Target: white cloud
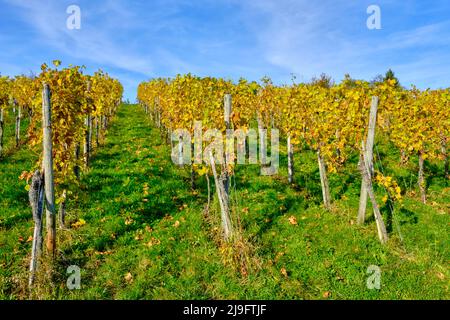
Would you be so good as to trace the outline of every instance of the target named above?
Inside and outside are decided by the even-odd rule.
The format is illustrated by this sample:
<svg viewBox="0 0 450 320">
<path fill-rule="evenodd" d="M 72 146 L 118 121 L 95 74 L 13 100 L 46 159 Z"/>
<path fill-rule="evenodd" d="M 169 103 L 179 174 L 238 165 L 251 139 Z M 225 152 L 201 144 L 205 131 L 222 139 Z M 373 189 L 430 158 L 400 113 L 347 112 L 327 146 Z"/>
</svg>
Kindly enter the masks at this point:
<svg viewBox="0 0 450 320">
<path fill-rule="evenodd" d="M 286 78 L 291 72 L 302 75 L 302 80 L 308 80 L 313 76 L 324 72 L 338 78 L 348 73 L 368 79 L 390 67 L 395 67 L 408 83 L 414 81 L 424 84 L 431 74 L 448 83 L 442 71 L 442 64 L 450 58 L 449 50 L 439 50 L 439 47 L 448 46 L 450 42 L 450 21 L 443 21 L 420 25 L 410 23 L 415 26 L 401 31 L 395 30 L 367 31 L 365 23 L 367 17 L 365 4 L 361 2 L 343 1 L 324 1 L 318 2 L 301 0 L 297 1 L 283 0 L 273 1 L 244 1 L 244 10 L 248 16 L 248 20 L 258 38 L 261 53 L 269 63 L 286 71 Z M 432 53 L 434 59 L 421 59 L 420 53 Z M 429 84 L 440 82 L 435 79 Z M 390 21 L 391 27 L 396 22 Z"/>
<path fill-rule="evenodd" d="M 119 43 L 114 41 L 119 21 L 128 21 L 131 13 L 121 6 L 118 1 L 107 1 L 98 6 L 97 10 L 99 23 L 90 25 L 84 21 L 85 13 L 81 5 L 82 25 L 81 30 L 70 30 L 66 28 L 66 20 L 68 16 L 65 10 L 66 8 L 55 1 L 40 2 L 30 1 L 15 1 L 10 3 L 21 7 L 24 20 L 34 28 L 39 37 L 34 41 L 49 46 L 56 50 L 55 55 L 59 53 L 67 56 L 139 73 L 149 75 L 154 71 L 150 59 L 134 52 L 126 43 Z M 91 8 L 87 15 L 95 15 Z M 124 28 L 122 23 L 119 28 Z"/>
</svg>

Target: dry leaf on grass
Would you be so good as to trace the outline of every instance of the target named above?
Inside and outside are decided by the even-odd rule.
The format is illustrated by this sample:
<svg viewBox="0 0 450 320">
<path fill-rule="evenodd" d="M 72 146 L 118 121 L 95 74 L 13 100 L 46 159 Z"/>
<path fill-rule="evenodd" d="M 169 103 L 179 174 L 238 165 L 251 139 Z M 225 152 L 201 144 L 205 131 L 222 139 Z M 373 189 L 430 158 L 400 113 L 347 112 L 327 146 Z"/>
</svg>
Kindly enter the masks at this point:
<svg viewBox="0 0 450 320">
<path fill-rule="evenodd" d="M 290 216 L 289 219 L 288 218 L 290 224 L 292 225 L 296 225 L 298 224 L 297 220 L 294 216 Z"/>
</svg>

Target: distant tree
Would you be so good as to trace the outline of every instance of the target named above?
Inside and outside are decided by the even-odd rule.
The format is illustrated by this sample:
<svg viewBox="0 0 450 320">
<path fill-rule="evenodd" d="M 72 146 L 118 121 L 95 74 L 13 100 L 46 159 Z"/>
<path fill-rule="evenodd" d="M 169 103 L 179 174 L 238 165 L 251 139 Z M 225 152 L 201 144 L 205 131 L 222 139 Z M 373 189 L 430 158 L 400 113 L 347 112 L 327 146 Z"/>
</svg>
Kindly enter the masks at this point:
<svg viewBox="0 0 450 320">
<path fill-rule="evenodd" d="M 318 77 L 313 77 L 311 81 L 312 86 L 313 85 L 317 85 L 324 88 L 331 88 L 335 83 L 331 76 L 329 76 L 324 73 L 323 73 L 317 78 Z"/>
<path fill-rule="evenodd" d="M 375 86 L 384 82 L 384 76 L 382 74 L 378 74 L 380 75 L 375 76 L 370 83 L 371 83 L 372 86 Z"/>
<path fill-rule="evenodd" d="M 384 77 L 384 81 L 391 80 L 396 80 L 398 84 L 399 82 L 394 73 L 392 70 L 393 69 L 389 69 L 386 73 Z"/>
<path fill-rule="evenodd" d="M 355 79 L 350 76 L 350 74 L 346 74 L 345 73 L 344 78 L 342 81 L 343 85 L 344 83 L 346 87 L 351 88 L 355 87 L 357 85 L 356 82 L 359 81 Z"/>
<path fill-rule="evenodd" d="M 380 74 L 378 75 L 370 82 L 372 86 L 376 86 L 377 85 L 385 82 L 389 80 L 395 80 L 396 82 L 396 86 L 399 87 L 400 87 L 400 83 L 398 79 L 395 75 L 395 73 L 391 70 L 393 69 L 389 69 L 385 74 L 384 76 Z"/>
</svg>

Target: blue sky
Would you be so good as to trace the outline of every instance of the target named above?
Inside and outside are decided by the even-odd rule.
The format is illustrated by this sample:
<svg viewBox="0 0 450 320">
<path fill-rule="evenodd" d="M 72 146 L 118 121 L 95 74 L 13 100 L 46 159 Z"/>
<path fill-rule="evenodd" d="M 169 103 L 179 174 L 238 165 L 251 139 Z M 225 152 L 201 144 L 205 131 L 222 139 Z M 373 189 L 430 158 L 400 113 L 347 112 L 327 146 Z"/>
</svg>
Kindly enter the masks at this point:
<svg viewBox="0 0 450 320">
<path fill-rule="evenodd" d="M 125 87 L 125 97 L 134 101 L 138 82 L 154 77 L 166 77 L 189 72 L 202 76 L 208 75 L 236 79 L 243 77 L 256 81 L 267 75 L 278 83 L 289 83 L 293 73 L 300 82 L 325 72 L 340 81 L 346 72 L 357 78 L 370 79 L 392 67 L 403 85 L 414 84 L 421 88 L 450 87 L 450 1 L 398 0 L 371 1 L 359 0 L 296 0 L 201 0 L 195 1 L 173 0 L 107 0 L 75 1 L 53 0 L 0 0 L 0 72 L 5 75 L 38 72 L 41 64 L 56 59 L 62 60 L 64 64 L 86 65 L 90 73 L 99 67 L 120 79 Z M 381 8 L 382 30 L 370 30 L 366 27 L 367 7 L 373 3 Z M 81 30 L 70 30 L 66 27 L 67 7 L 74 4 L 81 8 Z"/>
</svg>

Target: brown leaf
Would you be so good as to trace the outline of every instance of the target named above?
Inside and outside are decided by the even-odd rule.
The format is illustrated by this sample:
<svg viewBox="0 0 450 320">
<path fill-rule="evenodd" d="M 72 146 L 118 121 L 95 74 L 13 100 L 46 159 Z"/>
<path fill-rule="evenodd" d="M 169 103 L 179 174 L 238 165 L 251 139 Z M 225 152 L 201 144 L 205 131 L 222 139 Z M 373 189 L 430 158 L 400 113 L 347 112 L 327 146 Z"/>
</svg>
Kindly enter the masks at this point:
<svg viewBox="0 0 450 320">
<path fill-rule="evenodd" d="M 287 271 L 283 266 L 280 271 L 283 276 L 288 277 Z"/>
<path fill-rule="evenodd" d="M 297 220 L 294 216 L 290 216 L 292 217 L 288 217 L 290 218 L 288 219 L 290 224 L 292 225 L 296 225 L 298 224 Z"/>
<path fill-rule="evenodd" d="M 329 291 L 325 291 L 323 294 L 323 298 L 329 298 L 331 296 L 331 292 Z"/>
</svg>

